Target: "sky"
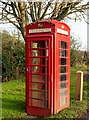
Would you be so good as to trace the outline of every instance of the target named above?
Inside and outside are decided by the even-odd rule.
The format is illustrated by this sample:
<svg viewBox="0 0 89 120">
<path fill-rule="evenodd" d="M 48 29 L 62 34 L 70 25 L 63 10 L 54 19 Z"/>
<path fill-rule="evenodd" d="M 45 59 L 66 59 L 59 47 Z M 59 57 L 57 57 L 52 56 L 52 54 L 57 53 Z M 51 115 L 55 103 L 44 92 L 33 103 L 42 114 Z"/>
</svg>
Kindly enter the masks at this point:
<svg viewBox="0 0 89 120">
<path fill-rule="evenodd" d="M 71 31 L 69 32 L 74 35 L 75 38 L 77 38 L 77 40 L 81 43 L 82 47 L 81 49 L 84 50 L 88 49 L 87 48 L 87 23 L 84 21 L 80 22 L 78 21 L 76 22 L 72 21 L 68 22 L 68 20 L 66 24 L 70 27 Z M 10 24 L 0 24 L 0 30 L 4 30 L 4 29 L 10 32 L 11 34 L 13 30 L 14 34 L 17 30 L 13 25 L 9 23 Z"/>
<path fill-rule="evenodd" d="M 86 22 L 82 20 L 81 22 L 79 21 L 74 22 L 74 21 L 71 20 L 68 21 L 68 20 L 64 22 L 70 27 L 71 30 L 70 33 L 75 35 L 73 36 L 78 39 L 77 40 L 81 43 L 82 47 L 81 49 L 83 50 L 87 50 L 87 27 L 88 25 L 89 26 L 88 24 L 87 26 L 87 23 Z M 0 23 L 0 31 L 4 29 L 11 33 L 12 33 L 13 30 L 13 33 L 17 32 L 17 28 L 15 28 L 12 24 L 8 23 L 10 24 L 4 24 Z M 82 4 L 83 2 L 83 4 L 87 2 L 89 0 L 83 0 Z M 87 14 L 89 12 L 88 10 Z"/>
<path fill-rule="evenodd" d="M 74 33 L 76 39 L 77 37 L 77 39 L 80 43 L 82 48 L 80 49 L 85 50 L 87 50 L 87 23 L 85 21 L 79 22 L 80 21 L 74 22 L 72 21 L 66 24 L 70 27 L 71 30 L 70 33 L 73 34 Z"/>
</svg>

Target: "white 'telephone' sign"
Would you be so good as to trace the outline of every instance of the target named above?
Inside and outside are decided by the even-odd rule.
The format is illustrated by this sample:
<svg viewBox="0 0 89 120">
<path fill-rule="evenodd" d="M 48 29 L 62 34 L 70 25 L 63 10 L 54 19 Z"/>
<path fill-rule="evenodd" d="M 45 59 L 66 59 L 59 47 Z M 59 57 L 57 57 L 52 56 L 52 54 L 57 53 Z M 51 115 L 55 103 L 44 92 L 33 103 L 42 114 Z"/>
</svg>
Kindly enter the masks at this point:
<svg viewBox="0 0 89 120">
<path fill-rule="evenodd" d="M 68 31 L 67 31 L 57 28 L 57 32 L 65 35 L 68 35 Z"/>
<path fill-rule="evenodd" d="M 51 28 L 44 28 L 42 29 L 29 29 L 29 33 L 36 33 L 47 32 L 51 32 Z"/>
</svg>

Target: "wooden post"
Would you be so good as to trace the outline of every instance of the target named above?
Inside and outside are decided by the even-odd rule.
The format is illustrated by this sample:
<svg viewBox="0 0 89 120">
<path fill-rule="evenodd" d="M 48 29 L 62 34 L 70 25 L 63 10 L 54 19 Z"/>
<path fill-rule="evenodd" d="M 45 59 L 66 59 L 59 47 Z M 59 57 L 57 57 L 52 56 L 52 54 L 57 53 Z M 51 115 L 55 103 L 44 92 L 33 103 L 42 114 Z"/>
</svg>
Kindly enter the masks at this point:
<svg viewBox="0 0 89 120">
<path fill-rule="evenodd" d="M 78 100 L 82 101 L 83 89 L 83 72 L 82 71 L 78 71 L 77 73 L 76 71 L 76 78 L 75 91 L 75 99 Z"/>
</svg>

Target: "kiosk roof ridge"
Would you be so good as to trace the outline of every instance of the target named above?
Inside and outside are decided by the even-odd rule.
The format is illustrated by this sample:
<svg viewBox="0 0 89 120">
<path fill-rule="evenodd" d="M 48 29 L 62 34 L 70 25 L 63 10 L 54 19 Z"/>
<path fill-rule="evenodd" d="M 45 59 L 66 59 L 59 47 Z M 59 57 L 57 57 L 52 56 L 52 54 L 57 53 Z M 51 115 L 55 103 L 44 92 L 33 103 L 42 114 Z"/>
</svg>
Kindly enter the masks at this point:
<svg viewBox="0 0 89 120">
<path fill-rule="evenodd" d="M 50 23 L 54 25 L 63 24 L 64 25 L 70 30 L 69 26 L 63 22 L 55 20 L 46 19 L 44 20 L 40 20 L 30 23 L 31 24 L 40 23 L 45 22 Z M 26 27 L 29 26 L 28 24 Z"/>
</svg>

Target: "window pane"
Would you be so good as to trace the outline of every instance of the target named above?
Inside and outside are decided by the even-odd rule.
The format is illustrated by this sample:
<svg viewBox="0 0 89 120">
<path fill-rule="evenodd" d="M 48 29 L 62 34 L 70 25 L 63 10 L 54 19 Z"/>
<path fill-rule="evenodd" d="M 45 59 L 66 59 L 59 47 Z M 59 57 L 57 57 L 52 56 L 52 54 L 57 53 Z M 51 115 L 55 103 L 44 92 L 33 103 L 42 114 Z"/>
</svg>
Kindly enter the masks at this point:
<svg viewBox="0 0 89 120">
<path fill-rule="evenodd" d="M 66 104 L 66 98 L 64 98 L 60 100 L 60 106 L 62 106 Z"/>
<path fill-rule="evenodd" d="M 61 57 L 66 57 L 66 50 L 61 50 Z"/>
<path fill-rule="evenodd" d="M 61 81 L 66 81 L 66 75 L 61 75 L 60 78 L 61 76 Z"/>
<path fill-rule="evenodd" d="M 36 83 L 32 83 L 33 86 L 33 90 L 38 90 L 45 91 L 45 84 Z"/>
<path fill-rule="evenodd" d="M 66 67 L 61 67 L 61 73 L 66 73 Z"/>
<path fill-rule="evenodd" d="M 39 50 L 33 50 L 33 56 L 45 56 L 45 49 L 41 49 Z"/>
<path fill-rule="evenodd" d="M 33 72 L 37 72 L 38 70 L 38 66 L 33 66 L 32 69 L 33 67 Z"/>
<path fill-rule="evenodd" d="M 66 49 L 66 42 L 61 41 L 61 48 Z"/>
<path fill-rule="evenodd" d="M 32 98 L 46 99 L 45 98 L 45 92 L 42 92 L 32 91 L 33 95 L 32 93 Z"/>
<path fill-rule="evenodd" d="M 61 83 L 60 85 L 60 89 L 65 89 L 66 87 L 66 83 Z"/>
<path fill-rule="evenodd" d="M 29 41 L 29 48 L 31 48 L 31 41 Z"/>
<path fill-rule="evenodd" d="M 32 46 L 32 48 L 45 48 L 45 40 L 40 41 L 39 39 L 36 43 L 36 41 L 33 41 Z"/>
<path fill-rule="evenodd" d="M 44 109 L 45 105 L 45 101 L 40 100 L 36 100 L 32 99 L 32 106 L 37 107 L 43 107 Z M 47 106 L 46 105 L 46 107 L 47 107 Z"/>
<path fill-rule="evenodd" d="M 32 81 L 35 82 L 33 81 L 38 82 L 45 82 L 45 75 L 32 75 Z"/>
<path fill-rule="evenodd" d="M 61 92 L 60 93 L 60 98 L 67 96 L 66 95 L 66 90 L 65 90 Z"/>
<path fill-rule="evenodd" d="M 33 64 L 44 65 L 48 65 L 48 58 L 32 58 L 33 60 Z M 45 64 L 45 60 L 47 60 L 47 64 Z"/>
<path fill-rule="evenodd" d="M 61 58 L 61 65 L 66 65 L 66 59 L 65 58 Z"/>
<path fill-rule="evenodd" d="M 38 50 L 33 50 L 33 56 L 38 56 Z"/>
<path fill-rule="evenodd" d="M 48 67 L 40 66 L 32 66 L 33 70 L 33 72 L 40 73 L 45 73 L 45 68 L 46 68 Z M 46 74 L 47 74 L 47 73 L 46 72 Z"/>
<path fill-rule="evenodd" d="M 49 56 L 49 53 L 47 48 L 47 56 Z"/>
<path fill-rule="evenodd" d="M 37 62 L 41 59 L 39 58 L 33 58 L 33 64 L 38 64 L 40 62 Z"/>
</svg>

